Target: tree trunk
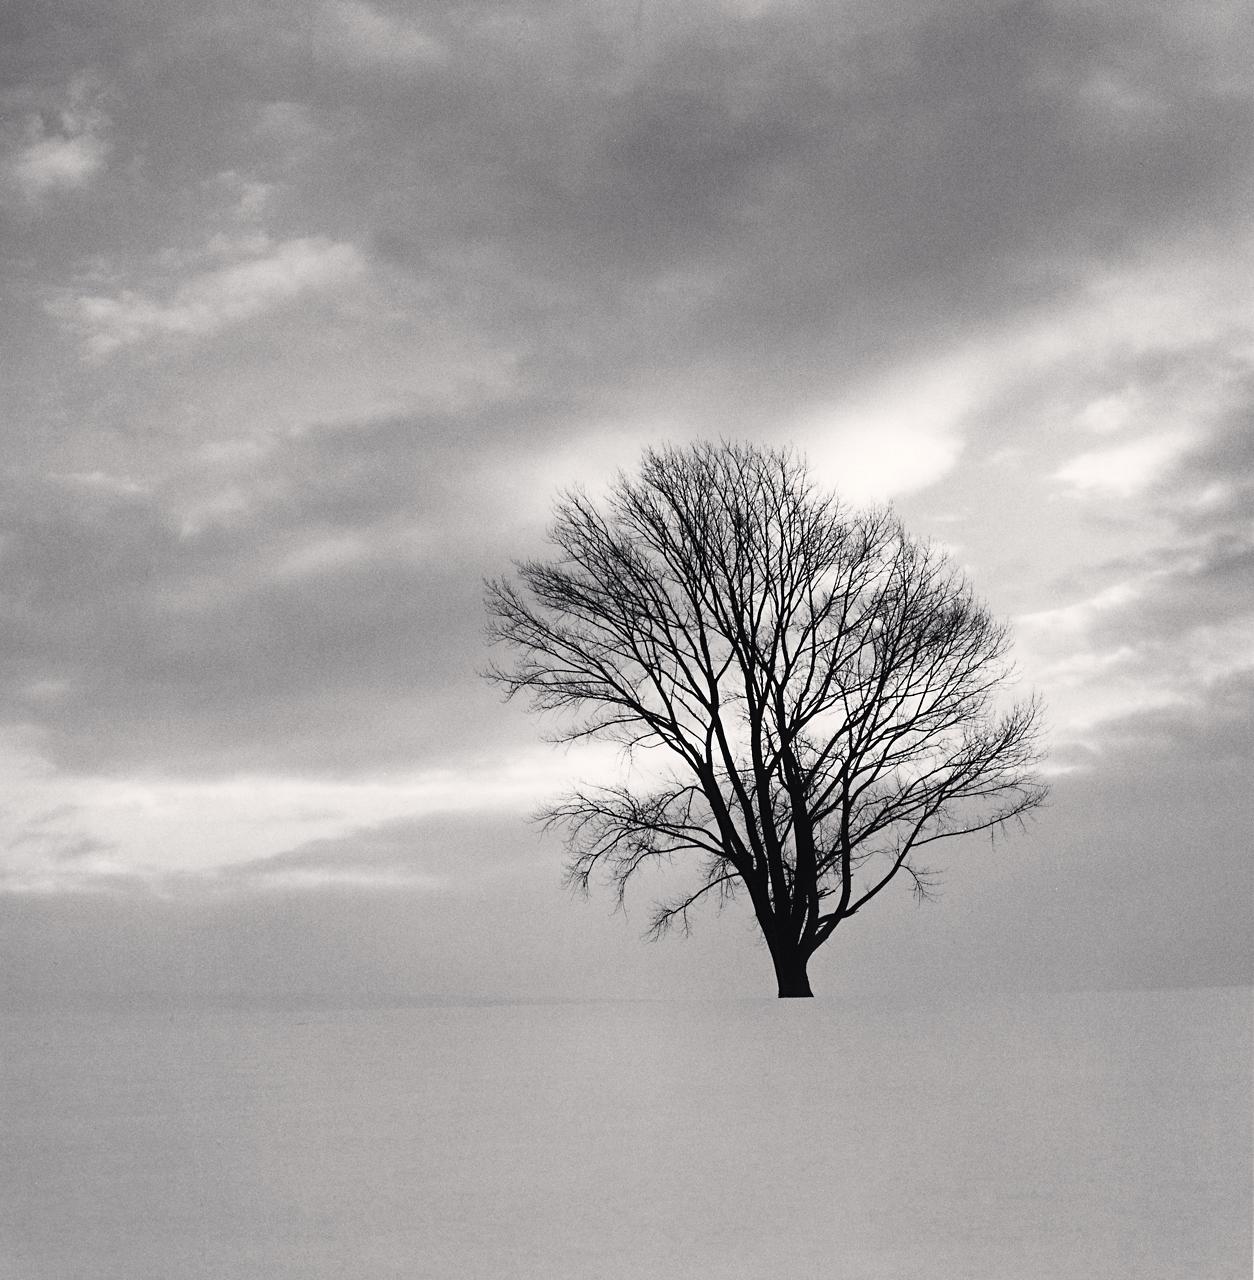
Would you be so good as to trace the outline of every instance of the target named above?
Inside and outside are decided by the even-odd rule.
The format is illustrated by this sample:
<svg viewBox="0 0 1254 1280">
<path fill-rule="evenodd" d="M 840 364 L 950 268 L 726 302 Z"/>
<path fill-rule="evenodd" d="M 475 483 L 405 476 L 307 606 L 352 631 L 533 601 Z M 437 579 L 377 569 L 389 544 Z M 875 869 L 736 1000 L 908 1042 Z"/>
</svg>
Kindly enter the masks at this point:
<svg viewBox="0 0 1254 1280">
<path fill-rule="evenodd" d="M 810 986 L 807 971 L 808 958 L 794 948 L 773 950 L 772 956 L 778 984 L 778 997 L 785 998 L 812 997 L 813 993 Z"/>
</svg>

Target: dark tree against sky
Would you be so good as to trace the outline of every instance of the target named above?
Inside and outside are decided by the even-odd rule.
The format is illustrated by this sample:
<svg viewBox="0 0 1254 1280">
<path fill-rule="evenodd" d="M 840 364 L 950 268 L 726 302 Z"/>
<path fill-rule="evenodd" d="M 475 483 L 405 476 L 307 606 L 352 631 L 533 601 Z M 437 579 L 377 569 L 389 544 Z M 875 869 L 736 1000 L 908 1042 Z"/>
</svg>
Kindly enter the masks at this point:
<svg viewBox="0 0 1254 1280">
<path fill-rule="evenodd" d="M 567 835 L 569 882 L 584 889 L 603 871 L 622 897 L 635 874 L 652 863 L 690 863 L 694 873 L 678 895 L 656 906 L 650 933 L 689 927 L 690 911 L 706 895 L 723 902 L 746 893 L 772 958 L 781 996 L 810 996 L 807 961 L 844 921 L 860 912 L 897 878 L 928 894 L 930 847 L 945 839 L 1000 827 L 1041 804 L 1046 790 L 1036 775 L 1040 711 L 1035 701 L 1005 702 L 1009 636 L 943 552 L 908 535 L 890 510 L 852 511 L 812 482 L 803 461 L 791 452 L 730 443 L 646 451 L 637 477 L 619 476 L 604 504 L 572 491 L 558 499 L 551 533 L 558 557 L 518 564 L 516 579 L 489 583 L 490 635 L 513 648 L 514 661 L 491 670 L 510 695 L 528 693 L 536 710 L 554 712 L 557 740 L 610 739 L 625 746 L 636 764 L 629 783 L 578 788 L 544 812 Z"/>
</svg>

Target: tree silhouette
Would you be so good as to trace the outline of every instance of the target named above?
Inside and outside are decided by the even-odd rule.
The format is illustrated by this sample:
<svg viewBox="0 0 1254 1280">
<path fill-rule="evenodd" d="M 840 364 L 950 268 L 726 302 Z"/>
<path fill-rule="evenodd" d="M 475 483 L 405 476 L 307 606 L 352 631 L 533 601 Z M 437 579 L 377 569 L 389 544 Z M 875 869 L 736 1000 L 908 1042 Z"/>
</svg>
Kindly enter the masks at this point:
<svg viewBox="0 0 1254 1280">
<path fill-rule="evenodd" d="M 1002 826 L 1042 803 L 1046 789 L 1035 776 L 1040 716 L 1035 700 L 1000 706 L 1000 688 L 1010 673 L 1007 628 L 992 617 L 942 551 L 908 536 L 890 510 L 852 511 L 814 485 L 796 454 L 741 444 L 703 444 L 646 451 L 636 478 L 620 475 L 602 504 L 575 490 L 559 496 L 550 533 L 558 558 L 517 563 L 516 578 L 488 583 L 489 638 L 512 646 L 513 664 L 489 669 L 510 696 L 526 692 L 536 710 L 559 713 L 554 740 L 611 739 L 651 766 L 649 782 L 579 788 L 543 812 L 545 822 L 565 829 L 568 882 L 584 890 L 604 871 L 622 901 L 631 878 L 649 864 L 688 860 L 699 874 L 676 898 L 657 905 L 649 933 L 687 928 L 699 900 L 747 894 L 773 962 L 780 996 L 810 996 L 809 957 L 900 875 L 925 897 L 933 880 L 919 854 L 940 840 Z"/>
</svg>

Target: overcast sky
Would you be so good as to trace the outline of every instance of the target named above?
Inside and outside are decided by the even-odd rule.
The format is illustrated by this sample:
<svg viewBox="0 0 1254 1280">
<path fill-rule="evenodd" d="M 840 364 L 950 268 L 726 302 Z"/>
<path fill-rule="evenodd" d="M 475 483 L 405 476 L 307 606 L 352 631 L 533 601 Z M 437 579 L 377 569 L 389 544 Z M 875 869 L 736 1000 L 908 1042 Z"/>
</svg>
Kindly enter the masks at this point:
<svg viewBox="0 0 1254 1280">
<path fill-rule="evenodd" d="M 5 455 L 0 480 L 0 979 L 11 1000 L 138 991 L 470 995 L 771 994 L 770 965 L 744 913 L 705 914 L 692 941 L 644 945 L 648 895 L 613 917 L 608 893 L 582 904 L 560 889 L 561 848 L 526 822 L 532 808 L 599 763 L 559 752 L 485 683 L 481 579 L 542 548 L 547 511 L 559 485 L 602 484 L 650 443 L 715 435 L 799 446 L 822 482 L 856 502 L 891 499 L 913 531 L 944 543 L 1015 631 L 1023 684 L 1049 704 L 1053 801 L 1025 835 L 947 849 L 941 901 L 916 908 L 905 888 L 837 933 L 812 969 L 822 991 L 1009 984 L 1179 984 L 1249 981 L 1254 690 L 1254 110 L 1254 12 L 1240 0 L 971 3 L 724 0 L 402 4 L 391 0 L 44 0 L 8 7 L 0 23 L 0 208 Z"/>
</svg>

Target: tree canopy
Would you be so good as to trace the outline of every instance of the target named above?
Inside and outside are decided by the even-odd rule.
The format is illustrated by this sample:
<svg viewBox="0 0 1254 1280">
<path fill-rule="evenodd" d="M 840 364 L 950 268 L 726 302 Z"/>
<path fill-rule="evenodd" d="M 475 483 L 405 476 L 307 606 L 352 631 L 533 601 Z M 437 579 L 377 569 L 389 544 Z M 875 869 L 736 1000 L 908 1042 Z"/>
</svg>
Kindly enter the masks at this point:
<svg viewBox="0 0 1254 1280">
<path fill-rule="evenodd" d="M 933 881 L 924 856 L 938 841 L 1001 827 L 1042 803 L 1046 789 L 1037 776 L 1040 709 L 1035 700 L 1008 703 L 1002 689 L 1011 673 L 1008 629 L 977 599 L 967 580 L 942 551 L 908 535 L 890 509 L 852 510 L 814 483 L 803 460 L 790 451 L 727 443 L 648 449 L 635 476 L 620 475 L 600 503 L 579 490 L 558 497 L 550 533 L 557 557 L 517 563 L 515 576 L 488 583 L 489 637 L 510 647 L 513 661 L 489 671 L 510 695 L 527 694 L 534 709 L 551 713 L 555 740 L 609 739 L 650 756 L 649 781 L 580 787 L 543 812 L 566 835 L 569 883 L 584 889 L 603 872 L 622 898 L 635 874 L 652 863 L 689 861 L 695 872 L 679 894 L 655 907 L 650 933 L 689 928 L 691 911 L 703 899 L 747 895 L 773 961 L 780 995 L 810 995 L 807 961 L 841 923 L 860 912 L 897 878 L 926 896 Z"/>
</svg>

